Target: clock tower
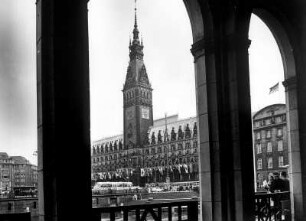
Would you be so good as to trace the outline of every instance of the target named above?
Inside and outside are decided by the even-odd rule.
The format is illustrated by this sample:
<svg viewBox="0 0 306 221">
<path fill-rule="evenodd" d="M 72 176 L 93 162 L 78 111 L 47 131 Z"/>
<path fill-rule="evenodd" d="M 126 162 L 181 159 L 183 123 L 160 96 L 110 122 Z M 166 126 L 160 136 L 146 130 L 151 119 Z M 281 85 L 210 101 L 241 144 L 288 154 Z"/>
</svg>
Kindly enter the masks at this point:
<svg viewBox="0 0 306 221">
<path fill-rule="evenodd" d="M 123 88 L 124 122 L 124 144 L 129 149 L 142 147 L 146 139 L 148 128 L 153 125 L 152 100 L 152 90 L 151 85 L 149 81 L 146 69 L 143 59 L 143 42 L 139 40 L 139 34 L 137 22 L 136 7 L 135 10 L 135 21 L 133 33 L 133 41 L 130 40 L 129 49 L 129 55 L 130 59 L 127 71 L 125 83 Z"/>
</svg>

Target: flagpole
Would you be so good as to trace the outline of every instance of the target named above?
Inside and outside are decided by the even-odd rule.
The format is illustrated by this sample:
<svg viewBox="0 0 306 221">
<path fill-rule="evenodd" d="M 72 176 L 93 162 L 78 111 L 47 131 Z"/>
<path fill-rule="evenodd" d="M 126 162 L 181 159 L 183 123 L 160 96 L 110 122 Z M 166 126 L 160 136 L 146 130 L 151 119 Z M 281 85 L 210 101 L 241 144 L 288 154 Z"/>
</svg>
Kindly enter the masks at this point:
<svg viewBox="0 0 306 221">
<path fill-rule="evenodd" d="M 280 86 L 279 91 L 279 103 L 283 103 L 282 96 L 283 91 L 281 91 L 282 87 Z M 282 84 L 282 83 L 280 80 L 280 84 L 281 86 Z M 285 102 L 284 101 L 284 103 L 285 103 Z"/>
<path fill-rule="evenodd" d="M 165 112 L 165 132 L 164 136 L 167 136 L 165 137 L 166 147 L 167 145 L 166 160 L 167 168 L 166 181 L 168 190 L 169 190 L 170 184 L 169 168 L 169 162 L 168 158 L 169 152 L 169 142 L 167 128 L 167 115 Z"/>
</svg>

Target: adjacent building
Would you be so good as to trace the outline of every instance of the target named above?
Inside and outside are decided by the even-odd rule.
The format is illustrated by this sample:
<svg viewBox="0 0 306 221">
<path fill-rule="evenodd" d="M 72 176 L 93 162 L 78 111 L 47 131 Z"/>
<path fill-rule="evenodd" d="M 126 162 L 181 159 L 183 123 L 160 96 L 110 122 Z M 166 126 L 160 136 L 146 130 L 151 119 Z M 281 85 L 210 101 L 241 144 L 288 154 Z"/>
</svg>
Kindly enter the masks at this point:
<svg viewBox="0 0 306 221">
<path fill-rule="evenodd" d="M 1 193 L 3 192 L 10 191 L 13 187 L 30 186 L 37 186 L 37 166 L 36 166 L 32 164 L 25 158 L 21 156 L 10 156 L 6 153 L 1 151 L 0 156 L 0 189 Z"/>
<path fill-rule="evenodd" d="M 275 172 L 287 171 L 287 168 L 289 164 L 288 157 L 288 140 L 287 135 L 286 112 L 286 104 L 275 104 L 266 107 L 258 111 L 253 117 L 253 130 L 254 134 L 253 138 L 254 150 L 256 169 L 256 176 L 257 188 L 261 188 L 264 180 L 268 181 L 270 175 L 271 175 Z"/>
</svg>

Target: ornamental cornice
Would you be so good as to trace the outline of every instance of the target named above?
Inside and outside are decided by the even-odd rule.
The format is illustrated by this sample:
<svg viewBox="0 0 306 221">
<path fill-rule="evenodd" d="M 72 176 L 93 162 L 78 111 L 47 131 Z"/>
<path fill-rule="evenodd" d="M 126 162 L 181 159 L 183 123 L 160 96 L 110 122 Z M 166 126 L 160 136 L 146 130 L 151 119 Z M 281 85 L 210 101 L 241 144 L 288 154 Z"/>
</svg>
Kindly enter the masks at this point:
<svg viewBox="0 0 306 221">
<path fill-rule="evenodd" d="M 291 77 L 287 79 L 282 83 L 285 88 L 285 91 L 287 91 L 291 89 L 295 89 L 297 84 L 297 80 L 296 76 L 292 77 Z"/>
<path fill-rule="evenodd" d="M 234 33 L 234 34 L 227 35 L 220 39 L 215 38 L 211 37 L 205 37 L 202 39 L 196 42 L 192 45 L 191 52 L 193 54 L 194 58 L 194 62 L 196 62 L 198 58 L 199 58 L 205 55 L 209 55 L 214 54 L 217 49 L 217 44 L 224 48 L 222 49 L 227 51 L 240 50 L 247 50 L 251 44 L 251 40 L 248 39 L 248 37 L 243 35 Z"/>
</svg>

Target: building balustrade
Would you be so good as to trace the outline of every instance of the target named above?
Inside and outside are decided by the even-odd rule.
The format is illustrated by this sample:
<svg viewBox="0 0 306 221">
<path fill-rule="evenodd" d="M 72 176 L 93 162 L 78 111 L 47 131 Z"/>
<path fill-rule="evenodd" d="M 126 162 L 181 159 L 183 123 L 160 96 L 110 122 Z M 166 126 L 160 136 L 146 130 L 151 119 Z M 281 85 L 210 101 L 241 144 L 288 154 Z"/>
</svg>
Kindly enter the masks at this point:
<svg viewBox="0 0 306 221">
<path fill-rule="evenodd" d="M 149 216 L 153 221 L 160 221 L 166 219 L 170 221 L 175 220 L 179 220 L 183 221 L 186 220 L 194 221 L 198 220 L 198 199 L 190 199 L 190 200 L 166 202 L 162 201 L 161 202 L 151 201 L 143 201 L 142 200 L 143 204 L 138 203 L 137 205 L 119 206 L 113 206 L 101 208 L 93 208 L 93 217 L 92 221 L 99 221 L 103 218 L 108 218 L 110 221 L 114 221 L 118 218 L 122 217 L 123 221 L 127 221 L 132 220 L 141 221 L 148 220 Z"/>
<path fill-rule="evenodd" d="M 194 198 L 188 199 L 174 199 L 170 200 L 156 199 L 149 198 L 145 200 L 132 200 L 127 204 L 123 206 L 118 206 L 118 202 L 116 198 L 122 196 L 119 194 L 106 194 L 104 197 L 110 198 L 110 205 L 107 207 L 98 207 L 93 208 L 93 216 L 92 221 L 96 221 L 105 218 L 112 221 L 122 217 L 123 221 L 136 220 L 140 221 L 143 220 L 182 220 L 180 221 L 187 220 L 194 221 L 198 220 L 198 199 Z M 255 193 L 255 221 L 263 221 L 272 220 L 279 221 L 283 220 L 287 221 L 291 221 L 290 200 L 290 192 L 285 192 L 269 193 L 263 192 Z M 27 203 L 17 204 L 15 199 L 3 199 L 0 201 L 2 210 L 5 213 L 0 214 L 0 220 L 29 220 L 37 218 L 37 198 L 33 198 L 29 199 L 24 199 Z M 94 195 L 93 199 L 97 200 L 98 195 Z M 18 202 L 22 201 L 19 197 Z"/>
</svg>

